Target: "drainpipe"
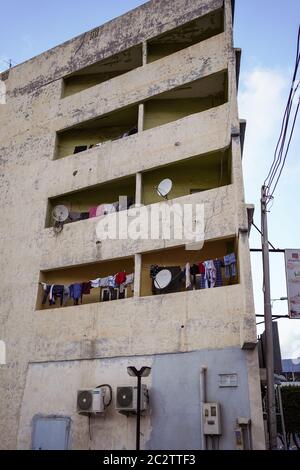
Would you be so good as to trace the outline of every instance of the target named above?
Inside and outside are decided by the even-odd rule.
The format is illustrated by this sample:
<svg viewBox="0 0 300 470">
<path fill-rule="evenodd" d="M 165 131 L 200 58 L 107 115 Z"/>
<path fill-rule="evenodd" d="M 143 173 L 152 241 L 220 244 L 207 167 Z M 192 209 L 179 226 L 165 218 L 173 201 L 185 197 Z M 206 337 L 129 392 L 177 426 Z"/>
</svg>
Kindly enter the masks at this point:
<svg viewBox="0 0 300 470">
<path fill-rule="evenodd" d="M 206 376 L 207 366 L 203 366 L 201 367 L 200 378 L 200 398 L 201 418 L 201 448 L 202 450 L 206 450 L 206 435 L 205 437 L 203 430 L 204 432 L 203 415 L 204 403 L 206 403 Z"/>
</svg>

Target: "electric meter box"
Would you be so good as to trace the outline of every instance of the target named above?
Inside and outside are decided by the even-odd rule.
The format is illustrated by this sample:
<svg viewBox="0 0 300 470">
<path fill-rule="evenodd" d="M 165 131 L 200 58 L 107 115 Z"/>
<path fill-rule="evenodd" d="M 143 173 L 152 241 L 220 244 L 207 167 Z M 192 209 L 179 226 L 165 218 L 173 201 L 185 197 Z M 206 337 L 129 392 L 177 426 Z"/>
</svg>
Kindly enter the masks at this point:
<svg viewBox="0 0 300 470">
<path fill-rule="evenodd" d="M 221 426 L 220 407 L 219 403 L 204 403 L 203 408 L 203 423 L 204 431 L 203 431 L 205 435 L 221 435 Z"/>
</svg>

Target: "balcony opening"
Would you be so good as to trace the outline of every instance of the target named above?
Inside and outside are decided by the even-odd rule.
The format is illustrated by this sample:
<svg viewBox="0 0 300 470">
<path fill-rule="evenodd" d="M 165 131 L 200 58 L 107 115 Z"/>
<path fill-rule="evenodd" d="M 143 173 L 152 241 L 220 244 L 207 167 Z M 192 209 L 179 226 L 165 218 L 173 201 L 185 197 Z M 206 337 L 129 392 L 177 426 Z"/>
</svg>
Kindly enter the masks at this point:
<svg viewBox="0 0 300 470">
<path fill-rule="evenodd" d="M 125 210 L 133 204 L 135 200 L 135 175 L 101 184 L 53 198 L 49 199 L 46 220 L 46 227 L 51 227 L 55 225 L 55 221 L 52 215 L 54 207 L 61 205 L 65 206 L 68 210 L 68 217 L 64 223 L 71 223 L 103 215 L 110 212 Z M 119 196 L 127 196 L 127 203 L 126 207 L 119 203 Z"/>
<path fill-rule="evenodd" d="M 42 310 L 86 304 L 116 300 L 122 300 L 133 296 L 134 264 L 134 259 L 131 257 L 110 261 L 105 261 L 96 263 L 41 272 L 38 287 L 38 296 L 36 306 L 36 310 Z"/>
<path fill-rule="evenodd" d="M 57 132 L 55 155 L 56 160 L 61 158 L 99 146 L 108 141 L 117 140 L 138 133 L 138 105 L 120 110 L 82 123 L 67 129 Z"/>
<path fill-rule="evenodd" d="M 223 32 L 224 32 L 224 8 L 220 9 L 203 16 L 150 40 L 148 43 L 148 63 L 150 63 L 186 48 Z"/>
<path fill-rule="evenodd" d="M 139 46 L 133 47 L 127 50 L 91 65 L 64 77 L 63 84 L 62 97 L 66 97 L 114 78 L 142 66 L 142 47 L 140 44 Z"/>
<path fill-rule="evenodd" d="M 161 250 L 148 253 L 142 255 L 141 290 L 141 296 L 159 295 L 166 294 L 205 289 L 211 289 L 238 284 L 239 280 L 237 251 L 237 240 L 233 238 L 210 241 L 205 243 L 202 250 L 196 251 L 190 251 L 185 249 L 185 247 L 179 247 Z M 167 270 L 171 273 L 170 282 L 164 289 L 159 283 L 159 277 L 155 278 L 161 270 Z"/>
<path fill-rule="evenodd" d="M 163 201 L 156 191 L 157 187 L 162 180 L 167 178 L 172 180 L 173 184 L 171 192 L 168 194 L 168 198 L 172 199 L 212 189 L 231 184 L 231 148 L 206 155 L 201 155 L 164 166 L 143 173 L 142 202 L 146 205 Z"/>
<path fill-rule="evenodd" d="M 172 122 L 193 114 L 202 112 L 211 108 L 219 106 L 228 101 L 228 76 L 227 71 L 222 71 L 183 85 L 170 91 L 162 93 L 145 102 L 144 129 L 149 129 Z"/>
</svg>

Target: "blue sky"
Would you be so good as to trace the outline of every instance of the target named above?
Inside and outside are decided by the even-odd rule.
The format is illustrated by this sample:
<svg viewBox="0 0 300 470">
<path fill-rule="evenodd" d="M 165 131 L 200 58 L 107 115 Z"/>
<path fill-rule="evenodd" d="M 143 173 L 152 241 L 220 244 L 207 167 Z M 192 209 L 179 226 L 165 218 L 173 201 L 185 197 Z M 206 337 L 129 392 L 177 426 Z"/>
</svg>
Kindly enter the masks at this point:
<svg viewBox="0 0 300 470">
<path fill-rule="evenodd" d="M 243 161 L 246 197 L 247 201 L 256 205 L 256 224 L 260 224 L 259 204 L 260 188 L 268 172 L 272 159 L 288 94 L 295 57 L 297 28 L 300 21 L 300 0 L 236 0 L 235 31 L 235 45 L 243 49 L 239 99 L 240 117 L 247 119 L 248 123 Z M 10 0 L 1 4 L 0 55 L 0 70 L 5 70 L 9 59 L 19 63 L 128 11 L 144 3 L 138 0 L 84 0 L 54 0 L 41 2 L 41 0 Z M 299 149 L 300 145 L 300 117 L 299 117 L 286 167 L 276 193 L 273 207 L 269 216 L 269 238 L 277 248 L 300 248 L 300 216 L 298 191 L 300 175 Z M 300 357 L 300 320 L 283 320 L 279 321 L 279 330 L 283 357 Z M 271 255 L 271 268 L 272 298 L 278 298 L 286 295 L 286 289 L 283 256 L 279 254 Z M 263 313 L 261 255 L 252 255 L 254 288 L 257 313 Z M 287 306 L 285 301 L 275 301 L 273 309 L 274 313 L 287 314 Z M 260 238 L 253 229 L 250 242 L 252 247 L 260 247 Z"/>
</svg>

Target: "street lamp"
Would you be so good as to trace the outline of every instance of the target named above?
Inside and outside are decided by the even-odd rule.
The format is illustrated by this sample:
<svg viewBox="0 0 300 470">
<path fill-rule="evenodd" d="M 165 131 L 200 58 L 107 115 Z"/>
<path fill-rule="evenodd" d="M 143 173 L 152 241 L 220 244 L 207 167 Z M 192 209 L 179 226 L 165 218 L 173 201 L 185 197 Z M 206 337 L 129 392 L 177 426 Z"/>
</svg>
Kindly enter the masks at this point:
<svg viewBox="0 0 300 470">
<path fill-rule="evenodd" d="M 137 377 L 137 410 L 136 431 L 136 450 L 140 450 L 140 426 L 141 406 L 141 381 L 142 377 L 147 377 L 149 376 L 151 372 L 151 368 L 149 367 L 143 367 L 139 370 L 132 366 L 126 368 L 129 375 L 133 377 Z"/>
</svg>

